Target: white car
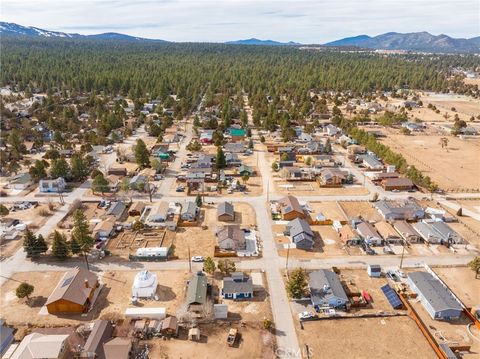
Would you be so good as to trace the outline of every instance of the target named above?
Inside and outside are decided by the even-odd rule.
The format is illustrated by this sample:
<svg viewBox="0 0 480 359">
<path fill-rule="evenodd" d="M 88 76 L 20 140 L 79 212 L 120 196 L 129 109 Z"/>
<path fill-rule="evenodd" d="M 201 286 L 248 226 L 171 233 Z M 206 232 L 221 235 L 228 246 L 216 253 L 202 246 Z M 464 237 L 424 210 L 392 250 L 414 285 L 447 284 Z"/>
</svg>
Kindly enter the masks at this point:
<svg viewBox="0 0 480 359">
<path fill-rule="evenodd" d="M 203 262 L 204 260 L 203 256 L 193 256 L 191 259 L 192 262 Z"/>
<path fill-rule="evenodd" d="M 316 315 L 310 312 L 306 311 L 303 312 L 298 314 L 299 319 L 302 320 L 311 319 L 316 317 Z"/>
</svg>

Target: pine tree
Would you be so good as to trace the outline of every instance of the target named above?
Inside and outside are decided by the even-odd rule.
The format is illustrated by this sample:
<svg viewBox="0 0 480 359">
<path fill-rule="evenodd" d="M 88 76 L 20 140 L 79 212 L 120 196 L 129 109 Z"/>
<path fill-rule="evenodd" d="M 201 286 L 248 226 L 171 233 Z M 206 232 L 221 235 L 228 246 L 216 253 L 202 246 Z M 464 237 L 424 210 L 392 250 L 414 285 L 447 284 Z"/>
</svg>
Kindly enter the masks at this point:
<svg viewBox="0 0 480 359">
<path fill-rule="evenodd" d="M 149 153 L 146 146 L 145 142 L 141 139 L 138 139 L 135 148 L 135 156 L 136 162 L 141 168 L 148 167 L 150 164 Z"/>
<path fill-rule="evenodd" d="M 76 154 L 74 154 L 71 159 L 71 173 L 72 179 L 77 181 L 85 178 L 88 174 L 88 170 L 84 160 L 80 155 Z"/>
<path fill-rule="evenodd" d="M 50 172 L 50 177 L 55 178 L 61 177 L 65 179 L 69 178 L 70 174 L 70 168 L 68 164 L 65 159 L 65 158 L 61 157 L 61 158 L 53 160 Z"/>
<path fill-rule="evenodd" d="M 108 191 L 109 187 L 108 186 L 108 182 L 104 177 L 102 173 L 100 173 L 93 179 L 92 184 L 92 188 L 93 192 L 101 192 L 103 196 L 103 194 Z"/>
<path fill-rule="evenodd" d="M 195 201 L 198 207 L 201 207 L 202 205 L 202 198 L 200 194 L 199 193 L 196 197 Z"/>
<path fill-rule="evenodd" d="M 36 244 L 37 246 L 37 239 L 33 232 L 27 228 L 24 235 L 23 247 L 26 254 L 27 258 L 32 258 L 37 256 L 37 254 L 38 256 Z"/>
<path fill-rule="evenodd" d="M 21 299 L 27 297 L 25 298 L 30 299 L 29 296 L 33 293 L 34 289 L 34 286 L 24 282 L 25 283 L 21 283 L 16 289 L 16 296 Z"/>
<path fill-rule="evenodd" d="M 36 249 L 40 254 L 43 253 L 47 252 L 48 248 L 48 246 L 44 238 L 40 233 L 37 237 L 36 244 Z"/>
<path fill-rule="evenodd" d="M 217 151 L 216 160 L 216 164 L 217 168 L 221 169 L 226 167 L 226 161 L 224 153 L 221 147 L 218 147 Z"/>
<path fill-rule="evenodd" d="M 72 254 L 76 255 L 77 254 L 81 253 L 82 250 L 80 245 L 78 241 L 74 238 L 72 237 L 70 241 L 68 243 L 69 248 Z"/>
<path fill-rule="evenodd" d="M 53 236 L 52 251 L 53 256 L 57 258 L 57 259 L 64 260 L 68 257 L 70 253 L 70 249 L 67 240 L 65 236 L 57 231 L 55 231 Z"/>
<path fill-rule="evenodd" d="M 216 265 L 212 258 L 211 257 L 207 257 L 204 262 L 203 269 L 205 272 L 211 275 L 215 272 L 216 266 Z"/>
<path fill-rule="evenodd" d="M 302 298 L 305 294 L 307 284 L 306 277 L 304 270 L 299 267 L 291 272 L 286 288 L 288 293 L 291 298 L 297 299 Z"/>
<path fill-rule="evenodd" d="M 40 160 L 36 160 L 33 166 L 30 167 L 29 172 L 33 181 L 38 182 L 39 180 L 47 178 L 47 174 L 44 161 Z"/>
<path fill-rule="evenodd" d="M 74 224 L 72 232 L 72 241 L 73 239 L 78 243 L 82 253 L 83 253 L 87 264 L 87 268 L 89 267 L 87 257 L 88 253 L 90 252 L 94 245 L 95 241 L 91 234 L 88 223 L 87 223 L 85 215 L 82 211 L 77 209 L 74 213 Z"/>
</svg>

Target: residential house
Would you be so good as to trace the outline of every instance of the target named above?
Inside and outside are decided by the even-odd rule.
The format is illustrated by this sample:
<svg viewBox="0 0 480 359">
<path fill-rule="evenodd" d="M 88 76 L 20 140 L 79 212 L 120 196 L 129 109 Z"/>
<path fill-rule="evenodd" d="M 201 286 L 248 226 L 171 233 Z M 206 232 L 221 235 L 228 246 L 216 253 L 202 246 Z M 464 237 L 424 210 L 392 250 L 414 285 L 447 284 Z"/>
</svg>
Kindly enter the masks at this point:
<svg viewBox="0 0 480 359">
<path fill-rule="evenodd" d="M 388 243 L 401 243 L 402 239 L 392 226 L 387 222 L 385 221 L 382 221 L 375 223 L 374 227 L 384 240 Z"/>
<path fill-rule="evenodd" d="M 68 342 L 68 335 L 46 335 L 38 333 L 32 333 L 25 336 L 19 344 L 9 359 L 64 359 L 71 358 L 70 348 Z"/>
<path fill-rule="evenodd" d="M 252 278 L 246 275 L 242 272 L 235 272 L 230 274 L 232 275 L 223 279 L 223 286 L 221 290 L 221 296 L 225 299 L 249 299 L 253 298 L 253 285 Z"/>
<path fill-rule="evenodd" d="M 134 202 L 130 207 L 128 212 L 129 216 L 140 216 L 142 213 L 145 207 L 145 204 L 142 202 Z"/>
<path fill-rule="evenodd" d="M 94 323 L 93 327 L 89 335 L 81 353 L 80 358 L 86 358 L 105 359 L 106 357 L 104 349 L 104 344 L 112 338 L 113 330 L 114 329 L 110 321 L 106 320 L 96 319 Z"/>
<path fill-rule="evenodd" d="M 244 129 L 232 128 L 228 130 L 231 137 L 231 141 L 234 142 L 244 141 L 246 134 L 246 130 Z"/>
<path fill-rule="evenodd" d="M 199 208 L 195 202 L 191 201 L 188 201 L 183 204 L 182 203 L 182 208 L 180 216 L 182 220 L 182 221 L 193 222 L 196 220 L 200 211 Z"/>
<path fill-rule="evenodd" d="M 120 201 L 116 201 L 111 203 L 105 215 L 108 216 L 115 218 L 115 220 L 120 220 L 125 212 L 126 208 L 126 206 L 124 202 Z"/>
<path fill-rule="evenodd" d="M 339 133 L 341 133 L 341 129 L 331 124 L 328 124 L 324 129 L 328 136 L 334 136 L 338 134 Z"/>
<path fill-rule="evenodd" d="M 309 279 L 308 284 L 312 305 L 316 308 L 335 308 L 345 309 L 348 307 L 349 301 L 342 284 L 339 279 L 336 273 L 332 271 L 324 269 L 314 271 L 309 274 Z"/>
<path fill-rule="evenodd" d="M 307 222 L 303 219 L 299 218 L 295 218 L 287 224 L 287 228 L 286 232 L 289 236 L 292 243 L 295 244 L 296 248 L 303 249 L 312 249 L 314 245 L 314 238 L 315 236 L 311 228 Z"/>
<path fill-rule="evenodd" d="M 77 267 L 65 273 L 65 274 L 47 300 L 45 304 L 47 308 L 48 313 L 53 314 L 65 313 L 76 314 L 87 312 L 92 304 L 92 300 L 96 291 L 99 286 L 98 278 L 95 274 L 79 267 Z"/>
<path fill-rule="evenodd" d="M 428 224 L 424 222 L 418 222 L 413 224 L 413 227 L 415 230 L 421 237 L 426 243 L 436 244 L 440 244 L 442 242 L 442 238 L 440 234 L 438 232 L 434 231 L 432 227 Z"/>
<path fill-rule="evenodd" d="M 247 176 L 251 177 L 253 175 L 253 171 L 252 167 L 243 164 L 238 168 L 238 172 L 242 177 L 246 175 Z"/>
<path fill-rule="evenodd" d="M 200 135 L 200 137 L 199 139 L 200 143 L 204 145 L 211 144 L 213 143 L 213 136 L 214 130 L 203 130 Z"/>
<path fill-rule="evenodd" d="M 227 225 L 222 228 L 217 234 L 217 240 L 219 249 L 225 251 L 237 251 L 246 249 L 246 243 L 244 230 L 243 232 L 238 225 Z"/>
<path fill-rule="evenodd" d="M 374 170 L 382 170 L 384 167 L 383 163 L 376 158 L 370 155 L 361 155 L 360 157 L 362 161 L 362 163 L 367 169 Z"/>
<path fill-rule="evenodd" d="M 64 179 L 60 177 L 56 179 L 43 179 L 39 181 L 39 189 L 41 193 L 59 193 L 64 192 L 66 187 L 66 183 Z"/>
<path fill-rule="evenodd" d="M 24 173 L 21 173 L 14 176 L 9 179 L 9 188 L 11 188 L 17 190 L 23 190 L 29 187 L 29 186 L 33 184 L 33 182 L 31 176 L 28 172 Z"/>
<path fill-rule="evenodd" d="M 240 153 L 244 153 L 246 149 L 244 144 L 241 142 L 233 142 L 235 143 L 230 142 L 228 143 L 226 143 L 223 147 L 225 152 L 228 153 L 234 153 L 238 154 Z"/>
<path fill-rule="evenodd" d="M 361 223 L 357 225 L 356 229 L 359 234 L 365 241 L 368 245 L 374 245 L 378 246 L 382 245 L 383 239 L 371 223 L 365 222 L 361 222 Z"/>
<path fill-rule="evenodd" d="M 217 219 L 220 221 L 234 221 L 235 219 L 235 213 L 233 204 L 230 202 L 222 202 L 218 205 L 217 212 Z"/>
<path fill-rule="evenodd" d="M 382 200 L 375 203 L 374 205 L 384 219 L 389 220 L 403 220 L 412 221 L 424 218 L 425 213 L 421 206 L 417 204 L 414 200 L 398 201 L 390 201 Z"/>
<path fill-rule="evenodd" d="M 305 219 L 306 215 L 303 209 L 300 205 L 297 198 L 289 195 L 280 199 L 278 202 L 283 220 L 292 220 L 296 218 L 300 218 Z"/>
<path fill-rule="evenodd" d="M 309 181 L 314 179 L 315 175 L 313 171 L 311 169 L 307 168 L 302 168 L 294 166 L 290 167 L 285 167 L 281 169 L 280 174 L 285 181 Z"/>
<path fill-rule="evenodd" d="M 155 223 L 162 223 L 166 222 L 170 214 L 170 210 L 169 205 L 167 202 L 158 202 L 153 205 L 150 210 L 150 212 L 148 215 L 146 223 L 151 226 L 155 226 Z"/>
<path fill-rule="evenodd" d="M 115 220 L 112 216 L 108 218 L 103 220 L 95 225 L 93 232 L 94 237 L 98 239 L 106 239 L 110 237 L 115 231 Z"/>
<path fill-rule="evenodd" d="M 108 183 L 108 192 L 112 193 L 116 193 L 120 188 L 120 177 L 115 175 L 108 175 L 106 178 L 106 179 Z"/>
<path fill-rule="evenodd" d="M 346 246 L 359 245 L 361 242 L 361 238 L 358 233 L 354 232 L 354 231 L 350 225 L 347 224 L 342 226 L 341 227 L 338 232 L 341 240 Z"/>
<path fill-rule="evenodd" d="M 108 169 L 107 174 L 108 175 L 113 175 L 122 177 L 127 175 L 127 168 L 123 166 L 112 166 Z"/>
<path fill-rule="evenodd" d="M 397 178 L 389 178 L 382 180 L 382 186 L 385 190 L 389 191 L 396 190 L 411 190 L 414 186 L 413 182 L 410 179 L 406 178 L 401 177 Z"/>
<path fill-rule="evenodd" d="M 297 142 L 300 142 L 305 143 L 313 141 L 313 137 L 311 135 L 304 132 L 302 132 L 297 138 Z"/>
<path fill-rule="evenodd" d="M 430 273 L 426 272 L 413 272 L 408 275 L 407 282 L 413 291 L 417 293 L 423 306 L 434 320 L 447 320 L 445 321 L 459 319 L 463 311 L 463 307 L 449 289 L 439 280 Z"/>
<path fill-rule="evenodd" d="M 320 175 L 317 179 L 321 187 L 341 187 L 347 180 L 350 174 L 346 171 L 343 171 L 335 168 L 325 168 L 320 171 Z"/>
<path fill-rule="evenodd" d="M 147 190 L 148 182 L 148 177 L 144 175 L 136 175 L 130 179 L 129 184 L 130 188 L 134 190 L 140 191 L 144 191 Z"/>
<path fill-rule="evenodd" d="M 186 299 L 186 303 L 189 311 L 196 312 L 202 312 L 207 301 L 207 295 L 208 283 L 206 275 L 203 272 L 199 271 L 191 277 L 187 283 Z"/>
<path fill-rule="evenodd" d="M 449 225 L 442 221 L 436 221 L 431 224 L 432 229 L 437 233 L 438 233 L 441 238 L 443 243 L 456 243 L 454 244 L 462 243 L 463 241 L 459 234 L 449 226 Z"/>
<path fill-rule="evenodd" d="M 316 168 L 330 167 L 334 167 L 336 164 L 333 156 L 331 155 L 313 155 L 312 157 L 311 155 L 312 162 L 312 166 Z"/>
<path fill-rule="evenodd" d="M 226 153 L 225 156 L 225 158 L 227 166 L 240 166 L 242 165 L 242 161 L 241 161 L 236 153 Z"/>
<path fill-rule="evenodd" d="M 420 241 L 422 239 L 412 226 L 408 222 L 404 221 L 396 221 L 392 224 L 395 229 L 404 240 L 410 243 L 416 243 Z"/>
</svg>

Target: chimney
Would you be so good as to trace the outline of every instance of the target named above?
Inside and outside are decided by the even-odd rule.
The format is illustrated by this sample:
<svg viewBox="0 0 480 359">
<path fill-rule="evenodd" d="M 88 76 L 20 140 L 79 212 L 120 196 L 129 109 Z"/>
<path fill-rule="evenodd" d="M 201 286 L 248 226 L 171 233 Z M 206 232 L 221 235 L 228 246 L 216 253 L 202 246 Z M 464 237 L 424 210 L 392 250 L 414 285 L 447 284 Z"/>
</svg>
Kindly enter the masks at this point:
<svg viewBox="0 0 480 359">
<path fill-rule="evenodd" d="M 89 288 L 89 284 L 87 279 L 85 279 L 84 282 L 84 286 L 85 288 Z"/>
</svg>

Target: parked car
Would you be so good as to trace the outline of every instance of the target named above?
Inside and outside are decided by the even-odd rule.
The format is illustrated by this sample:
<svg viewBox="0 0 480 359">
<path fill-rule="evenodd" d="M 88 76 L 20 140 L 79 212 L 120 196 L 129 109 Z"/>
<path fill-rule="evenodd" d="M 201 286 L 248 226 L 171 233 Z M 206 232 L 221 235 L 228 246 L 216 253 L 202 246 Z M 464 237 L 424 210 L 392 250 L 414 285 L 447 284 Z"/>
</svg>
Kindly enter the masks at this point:
<svg viewBox="0 0 480 359">
<path fill-rule="evenodd" d="M 154 180 L 160 180 L 164 179 L 164 176 L 160 174 L 156 174 L 155 176 L 154 174 Z"/>
<path fill-rule="evenodd" d="M 176 188 L 176 192 L 184 192 L 185 190 L 185 188 L 180 186 Z"/>
<path fill-rule="evenodd" d="M 204 260 L 203 256 L 193 256 L 191 259 L 192 262 L 203 262 Z"/>
<path fill-rule="evenodd" d="M 400 282 L 400 279 L 398 275 L 392 270 L 388 270 L 386 274 L 388 278 L 389 278 L 393 281 L 396 282 Z"/>
<path fill-rule="evenodd" d="M 300 320 L 305 320 L 312 319 L 316 317 L 316 315 L 310 312 L 306 311 L 299 313 L 298 316 Z"/>
</svg>

